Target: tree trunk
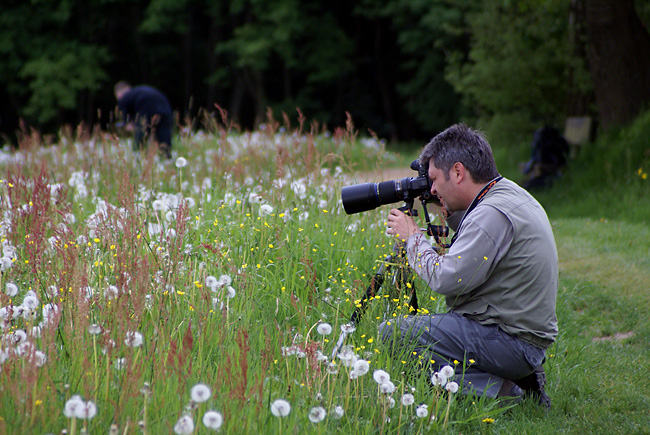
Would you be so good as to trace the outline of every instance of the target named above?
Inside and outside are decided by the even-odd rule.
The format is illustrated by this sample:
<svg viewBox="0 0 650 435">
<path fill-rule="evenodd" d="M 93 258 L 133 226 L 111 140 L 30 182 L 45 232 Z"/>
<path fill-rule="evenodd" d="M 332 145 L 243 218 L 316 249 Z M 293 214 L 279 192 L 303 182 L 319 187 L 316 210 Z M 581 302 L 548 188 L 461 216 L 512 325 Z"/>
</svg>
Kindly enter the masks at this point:
<svg viewBox="0 0 650 435">
<path fill-rule="evenodd" d="M 604 128 L 623 125 L 633 120 L 650 101 L 650 35 L 634 10 L 634 0 L 587 0 L 586 13 L 587 33 L 588 37 L 587 52 L 600 119 Z"/>
</svg>

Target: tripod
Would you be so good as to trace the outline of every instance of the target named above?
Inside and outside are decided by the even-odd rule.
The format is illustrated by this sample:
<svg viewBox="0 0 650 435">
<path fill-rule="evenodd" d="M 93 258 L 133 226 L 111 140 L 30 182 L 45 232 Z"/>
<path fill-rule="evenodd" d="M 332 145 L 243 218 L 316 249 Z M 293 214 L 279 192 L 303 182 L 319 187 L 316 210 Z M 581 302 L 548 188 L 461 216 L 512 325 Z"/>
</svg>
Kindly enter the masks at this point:
<svg viewBox="0 0 650 435">
<path fill-rule="evenodd" d="M 414 312 L 418 311 L 418 304 L 412 269 L 409 267 L 405 249 L 404 242 L 397 240 L 393 247 L 393 253 L 385 257 L 377 273 L 372 277 L 364 295 L 351 316 L 349 323 L 342 326 L 341 333 L 330 357 L 335 357 L 343 345 L 348 335 L 353 332 L 367 309 L 369 301 L 379 294 L 385 282 L 386 277 L 393 269 L 397 269 L 392 278 L 392 286 L 390 286 L 384 316 L 384 320 L 388 317 L 394 306 L 393 300 L 398 299 L 400 294 L 410 290 L 409 312 Z M 447 237 L 450 229 L 446 226 L 431 224 L 429 215 L 426 206 L 426 200 L 421 199 L 422 206 L 427 226 L 423 231 L 435 239 L 437 244 L 443 247 L 449 246 L 440 242 L 440 237 Z M 405 204 L 399 210 L 414 217 L 418 217 L 418 211 L 413 208 L 414 199 L 405 197 Z"/>
</svg>

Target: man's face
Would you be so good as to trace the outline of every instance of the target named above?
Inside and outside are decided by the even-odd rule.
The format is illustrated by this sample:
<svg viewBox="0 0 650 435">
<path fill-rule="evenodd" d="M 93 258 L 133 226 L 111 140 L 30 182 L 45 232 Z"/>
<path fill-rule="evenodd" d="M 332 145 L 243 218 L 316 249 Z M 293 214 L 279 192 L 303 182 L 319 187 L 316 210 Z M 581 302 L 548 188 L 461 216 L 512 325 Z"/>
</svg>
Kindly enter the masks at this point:
<svg viewBox="0 0 650 435">
<path fill-rule="evenodd" d="M 456 211 L 455 206 L 455 193 L 456 186 L 450 178 L 450 173 L 446 173 L 442 170 L 435 167 L 433 157 L 429 163 L 428 177 L 432 182 L 431 194 L 437 196 L 446 210 L 450 212 Z"/>
</svg>

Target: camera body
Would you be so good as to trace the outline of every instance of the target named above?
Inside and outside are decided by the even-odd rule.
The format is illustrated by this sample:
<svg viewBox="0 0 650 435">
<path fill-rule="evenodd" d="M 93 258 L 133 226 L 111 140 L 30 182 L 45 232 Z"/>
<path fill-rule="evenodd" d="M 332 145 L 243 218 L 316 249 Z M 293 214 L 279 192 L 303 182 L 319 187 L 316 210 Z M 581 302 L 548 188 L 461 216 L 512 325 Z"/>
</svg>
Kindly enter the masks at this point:
<svg viewBox="0 0 650 435">
<path fill-rule="evenodd" d="M 343 187 L 341 193 L 342 203 L 347 214 L 353 214 L 374 209 L 385 204 L 389 204 L 401 201 L 409 202 L 418 197 L 427 202 L 437 202 L 437 198 L 431 195 L 431 191 L 432 183 L 427 174 L 428 168 L 421 166 L 417 159 L 411 163 L 410 168 L 418 172 L 418 177 L 406 177 L 400 180 L 393 180 L 376 183 L 366 183 Z"/>
</svg>

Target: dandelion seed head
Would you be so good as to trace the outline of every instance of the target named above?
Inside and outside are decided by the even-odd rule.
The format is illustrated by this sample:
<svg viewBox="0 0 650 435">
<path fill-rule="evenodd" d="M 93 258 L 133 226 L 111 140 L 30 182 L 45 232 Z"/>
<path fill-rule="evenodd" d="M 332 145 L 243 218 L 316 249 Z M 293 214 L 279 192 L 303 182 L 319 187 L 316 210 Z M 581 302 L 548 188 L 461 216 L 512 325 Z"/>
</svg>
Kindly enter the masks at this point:
<svg viewBox="0 0 650 435">
<path fill-rule="evenodd" d="M 444 386 L 447 382 L 447 378 L 441 375 L 441 374 L 437 372 L 432 375 L 431 380 L 433 386 L 439 386 L 444 387 Z"/>
<path fill-rule="evenodd" d="M 95 416 L 97 412 L 97 408 L 94 402 L 90 401 L 85 402 L 81 402 L 83 404 L 75 409 L 75 417 L 81 419 L 86 420 L 90 420 Z"/>
<path fill-rule="evenodd" d="M 187 164 L 187 160 L 183 157 L 178 157 L 175 163 L 175 166 L 178 168 L 182 168 L 186 166 Z"/>
<path fill-rule="evenodd" d="M 458 383 L 452 381 L 446 384 L 445 389 L 451 393 L 457 393 L 459 387 Z"/>
<path fill-rule="evenodd" d="M 379 384 L 382 384 L 390 381 L 390 376 L 386 371 L 382 370 L 378 369 L 380 370 L 375 370 L 373 373 L 373 377 L 375 381 Z"/>
<path fill-rule="evenodd" d="M 209 275 L 211 276 L 207 276 L 205 282 L 206 287 L 208 287 L 212 289 L 215 289 L 218 285 L 218 281 L 216 277 Z"/>
<path fill-rule="evenodd" d="M 425 404 L 420 404 L 416 409 L 416 416 L 419 418 L 424 418 L 428 416 L 428 406 Z"/>
<path fill-rule="evenodd" d="M 271 403 L 270 409 L 272 414 L 277 417 L 283 417 L 288 416 L 291 410 L 291 405 L 286 400 L 282 399 L 278 399 Z"/>
<path fill-rule="evenodd" d="M 324 408 L 319 406 L 317 407 L 313 407 L 310 411 L 308 416 L 309 420 L 313 423 L 318 423 L 324 420 L 326 416 L 326 412 Z"/>
<path fill-rule="evenodd" d="M 353 366 L 353 370 L 357 375 L 358 376 L 362 376 L 368 373 L 370 368 L 368 361 L 367 361 L 363 359 L 360 359 L 355 362 Z"/>
<path fill-rule="evenodd" d="M 414 404 L 415 400 L 413 394 L 407 393 L 402 396 L 401 402 L 403 406 L 409 406 Z"/>
<path fill-rule="evenodd" d="M 84 407 L 84 403 L 79 395 L 74 395 L 66 402 L 64 408 L 63 413 L 66 418 L 77 418 L 78 408 Z"/>
<path fill-rule="evenodd" d="M 223 422 L 223 418 L 221 413 L 214 411 L 210 410 L 205 413 L 202 420 L 205 426 L 210 429 L 214 430 L 218 430 L 222 426 Z"/>
<path fill-rule="evenodd" d="M 226 290 L 226 297 L 230 299 L 234 298 L 236 296 L 236 292 L 234 288 L 232 286 L 228 286 Z"/>
<path fill-rule="evenodd" d="M 447 366 L 442 367 L 439 373 L 441 373 L 439 374 L 447 379 L 451 378 L 455 375 L 455 371 L 454 368 L 449 365 L 445 365 Z"/>
<path fill-rule="evenodd" d="M 392 381 L 388 381 L 381 384 L 379 384 L 379 391 L 385 394 L 392 394 L 395 390 L 395 386 Z"/>
<path fill-rule="evenodd" d="M 5 293 L 10 297 L 12 297 L 16 296 L 19 290 L 17 285 L 11 282 L 6 284 L 5 289 Z"/>
<path fill-rule="evenodd" d="M 201 403 L 206 401 L 210 399 L 212 393 L 210 388 L 204 384 L 200 383 L 193 386 L 190 393 L 192 401 L 197 403 Z"/>
<path fill-rule="evenodd" d="M 187 414 L 183 414 L 179 419 L 174 426 L 174 432 L 179 435 L 191 435 L 194 431 L 194 422 L 191 416 Z"/>
<path fill-rule="evenodd" d="M 331 334 L 332 330 L 332 328 L 330 324 L 328 323 L 320 323 L 317 328 L 317 332 L 321 335 L 327 335 Z"/>
<path fill-rule="evenodd" d="M 136 331 L 128 331 L 126 334 L 124 342 L 126 346 L 133 347 L 138 347 L 142 345 L 143 343 L 143 337 L 141 333 Z"/>
</svg>

